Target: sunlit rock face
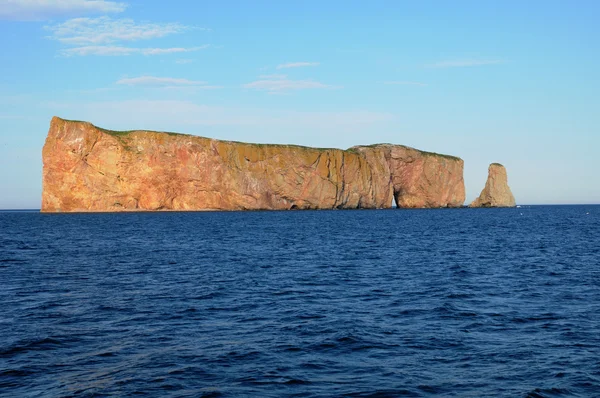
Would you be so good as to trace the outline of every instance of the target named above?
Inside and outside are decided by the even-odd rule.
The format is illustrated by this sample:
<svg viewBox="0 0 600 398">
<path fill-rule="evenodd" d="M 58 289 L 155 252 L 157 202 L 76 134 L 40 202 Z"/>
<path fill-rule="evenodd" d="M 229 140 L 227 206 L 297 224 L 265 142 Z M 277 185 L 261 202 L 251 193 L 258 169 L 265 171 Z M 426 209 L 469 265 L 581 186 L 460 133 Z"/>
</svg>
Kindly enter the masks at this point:
<svg viewBox="0 0 600 398">
<path fill-rule="evenodd" d="M 470 207 L 512 207 L 516 206 L 515 199 L 508 185 L 506 168 L 502 165 L 497 163 L 493 163 L 489 166 L 486 184 L 479 197 L 470 204 Z"/>
<path fill-rule="evenodd" d="M 463 204 L 465 197 L 462 160 L 455 157 L 430 153 L 398 145 L 385 144 L 353 147 L 347 150 L 311 148 L 302 146 L 253 144 L 225 141 L 181 134 L 145 131 L 115 132 L 102 129 L 85 122 L 69 121 L 54 117 L 43 150 L 43 178 L 42 211 L 49 212 L 192 210 L 260 210 L 390 208 L 395 200 L 399 207 L 415 208 L 432 207 L 457 207 Z"/>
</svg>

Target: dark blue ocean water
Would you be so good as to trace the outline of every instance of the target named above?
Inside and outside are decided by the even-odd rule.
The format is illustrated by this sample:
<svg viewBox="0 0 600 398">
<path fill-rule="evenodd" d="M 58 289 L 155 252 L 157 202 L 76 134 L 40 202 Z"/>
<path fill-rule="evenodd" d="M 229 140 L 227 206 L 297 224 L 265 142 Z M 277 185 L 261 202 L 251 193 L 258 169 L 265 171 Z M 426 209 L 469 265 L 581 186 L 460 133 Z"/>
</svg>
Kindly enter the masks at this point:
<svg viewBox="0 0 600 398">
<path fill-rule="evenodd" d="M 495 396 L 520 397 L 600 396 L 600 206 L 538 206 L 509 209 L 170 213 L 78 214 L 0 213 L 0 395 L 20 397 L 57 396 L 123 396 L 127 395 L 233 397 L 296 397 Z"/>
</svg>

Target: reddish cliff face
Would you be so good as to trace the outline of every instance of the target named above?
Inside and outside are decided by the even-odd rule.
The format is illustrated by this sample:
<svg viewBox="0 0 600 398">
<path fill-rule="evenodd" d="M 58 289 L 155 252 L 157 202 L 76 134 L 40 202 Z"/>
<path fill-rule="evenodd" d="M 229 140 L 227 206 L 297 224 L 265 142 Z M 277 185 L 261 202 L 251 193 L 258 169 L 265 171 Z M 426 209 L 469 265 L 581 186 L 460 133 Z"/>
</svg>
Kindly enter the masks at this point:
<svg viewBox="0 0 600 398">
<path fill-rule="evenodd" d="M 402 146 L 384 145 L 352 148 L 348 150 L 312 148 L 288 145 L 262 145 L 223 141 L 187 135 L 144 131 L 118 132 L 107 131 L 84 122 L 68 121 L 54 117 L 43 150 L 43 179 L 42 212 L 168 210 L 326 209 L 343 208 L 390 208 L 395 197 L 399 207 L 458 207 L 464 203 L 463 161 L 457 158 L 424 152 Z"/>
<path fill-rule="evenodd" d="M 514 197 L 507 182 L 507 173 L 505 168 L 502 164 L 494 163 L 489 166 L 488 173 L 488 177 L 486 184 L 479 197 L 468 206 L 471 207 L 512 207 L 516 206 L 515 198 Z"/>
</svg>

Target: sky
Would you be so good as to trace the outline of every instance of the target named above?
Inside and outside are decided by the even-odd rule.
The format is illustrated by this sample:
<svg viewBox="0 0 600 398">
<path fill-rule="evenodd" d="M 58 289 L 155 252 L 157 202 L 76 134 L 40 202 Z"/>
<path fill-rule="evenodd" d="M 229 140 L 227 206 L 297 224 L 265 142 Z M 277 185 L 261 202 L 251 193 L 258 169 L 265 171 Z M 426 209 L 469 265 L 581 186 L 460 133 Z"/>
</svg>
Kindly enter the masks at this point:
<svg viewBox="0 0 600 398">
<path fill-rule="evenodd" d="M 461 157 L 465 162 L 466 204 L 473 200 L 485 185 L 488 164 L 496 162 L 506 165 L 510 186 L 519 204 L 563 204 L 600 203 L 600 7 L 598 1 L 400 1 L 210 1 L 0 0 L 0 209 L 40 208 L 42 167 L 41 152 L 52 116 L 89 121 L 98 126 L 116 130 L 142 129 L 178 132 L 227 140 L 343 148 L 361 144 L 394 143 Z"/>
</svg>

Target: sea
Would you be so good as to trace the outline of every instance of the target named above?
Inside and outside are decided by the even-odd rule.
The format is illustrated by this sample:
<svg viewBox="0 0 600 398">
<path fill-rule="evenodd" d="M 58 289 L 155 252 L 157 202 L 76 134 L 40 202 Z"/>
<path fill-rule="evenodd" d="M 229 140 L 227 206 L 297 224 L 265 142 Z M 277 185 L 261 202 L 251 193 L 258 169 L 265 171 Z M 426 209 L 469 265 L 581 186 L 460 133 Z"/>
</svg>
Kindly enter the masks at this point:
<svg viewBox="0 0 600 398">
<path fill-rule="evenodd" d="M 131 396 L 190 397 L 600 397 L 600 206 L 576 205 L 486 209 L 377 210 L 43 214 L 36 212 L 0 212 L 0 397 L 112 397 Z"/>
</svg>

